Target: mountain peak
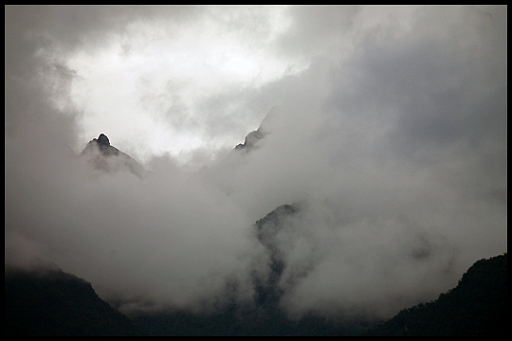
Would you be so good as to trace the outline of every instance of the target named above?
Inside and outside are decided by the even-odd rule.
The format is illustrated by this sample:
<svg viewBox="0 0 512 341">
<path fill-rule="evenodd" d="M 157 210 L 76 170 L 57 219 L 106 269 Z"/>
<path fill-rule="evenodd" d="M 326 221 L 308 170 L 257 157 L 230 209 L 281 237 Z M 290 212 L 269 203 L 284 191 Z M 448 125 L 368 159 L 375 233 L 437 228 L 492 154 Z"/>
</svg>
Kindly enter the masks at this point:
<svg viewBox="0 0 512 341">
<path fill-rule="evenodd" d="M 243 144 L 239 144 L 234 148 L 238 150 L 243 149 L 247 151 L 252 149 L 256 147 L 256 145 L 257 141 L 261 139 L 265 136 L 264 133 L 262 133 L 260 129 L 259 129 L 249 133 L 245 138 L 245 140 Z"/>
<path fill-rule="evenodd" d="M 102 133 L 102 134 L 99 135 L 98 139 L 96 139 L 97 144 L 104 146 L 110 146 L 110 143 L 108 137 Z"/>
<path fill-rule="evenodd" d="M 94 138 L 90 141 L 88 143 L 80 155 L 90 157 L 89 162 L 94 168 L 106 171 L 116 171 L 124 168 L 127 169 L 137 176 L 142 178 L 145 171 L 143 167 L 134 159 L 130 156 L 111 145 L 109 139 L 105 134 L 101 133 L 98 138 Z"/>
</svg>

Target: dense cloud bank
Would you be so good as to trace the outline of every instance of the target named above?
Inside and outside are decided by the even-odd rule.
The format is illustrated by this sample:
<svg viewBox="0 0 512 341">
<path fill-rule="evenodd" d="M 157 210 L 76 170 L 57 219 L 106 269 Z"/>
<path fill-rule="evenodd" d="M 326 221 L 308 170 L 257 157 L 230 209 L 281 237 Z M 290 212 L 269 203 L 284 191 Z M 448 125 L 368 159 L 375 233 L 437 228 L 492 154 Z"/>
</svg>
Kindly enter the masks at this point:
<svg viewBox="0 0 512 341">
<path fill-rule="evenodd" d="M 69 99 L 70 86 L 80 75 L 66 67 L 66 54 L 75 49 L 96 49 L 131 20 L 144 21 L 166 15 L 179 17 L 180 22 L 192 22 L 213 8 L 168 8 L 162 14 L 145 8 L 6 7 L 5 264 L 32 267 L 53 264 L 88 281 L 105 299 L 122 303 L 123 311 L 171 308 L 208 311 L 230 299 L 249 303 L 253 297 L 255 280 L 264 281 L 270 276 L 273 256 L 285 264 L 277 285 L 283 293 L 279 305 L 294 318 L 308 312 L 329 316 L 369 316 L 388 317 L 407 306 L 432 298 L 452 287 L 473 261 L 506 252 L 506 7 L 326 8 L 289 7 L 290 26 L 271 46 L 281 55 L 300 55 L 310 61 L 308 69 L 254 87 L 230 88 L 204 99 L 198 106 L 210 103 L 253 115 L 252 121 L 266 116 L 257 132 L 244 141 L 252 148 L 197 149 L 197 161 L 209 159 L 200 155 L 217 155 L 217 160 L 196 172 L 167 155 L 151 158 L 144 166 L 150 171 L 141 179 L 127 172 L 101 173 L 87 166 L 87 161 L 78 157 L 72 146 L 76 146 L 81 112 Z M 264 243 L 258 237 L 255 222 L 285 203 L 298 207 L 297 214 L 283 215 Z M 222 116 L 209 116 L 211 132 L 221 131 Z M 99 131 L 81 144 L 104 132 L 114 146 L 131 155 L 105 131 Z M 331 31 L 329 19 L 343 18 L 343 26 Z M 72 19 L 81 11 L 88 14 L 89 20 L 76 22 Z M 237 8 L 226 8 L 226 13 L 237 13 Z"/>
</svg>

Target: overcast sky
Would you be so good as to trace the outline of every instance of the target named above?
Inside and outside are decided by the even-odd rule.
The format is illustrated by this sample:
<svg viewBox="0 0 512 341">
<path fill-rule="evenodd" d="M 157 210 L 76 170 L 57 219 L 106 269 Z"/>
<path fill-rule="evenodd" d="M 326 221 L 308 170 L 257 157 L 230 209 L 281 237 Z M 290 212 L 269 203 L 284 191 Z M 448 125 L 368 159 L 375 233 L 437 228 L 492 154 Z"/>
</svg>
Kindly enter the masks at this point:
<svg viewBox="0 0 512 341">
<path fill-rule="evenodd" d="M 91 282 L 102 298 L 123 300 L 125 309 L 178 307 L 198 310 L 231 295 L 240 300 L 250 300 L 253 290 L 251 276 L 269 274 L 269 254 L 255 238 L 253 223 L 282 204 L 300 203 L 300 215 L 289 218 L 275 241 L 287 261 L 280 287 L 285 291 L 280 305 L 293 317 L 310 311 L 330 316 L 366 314 L 385 318 L 408 306 L 430 299 L 455 286 L 461 275 L 474 261 L 506 252 L 507 184 L 506 165 L 507 53 L 506 6 L 395 7 L 297 6 L 71 6 L 6 6 L 5 99 L 6 264 L 29 266 L 50 262 Z M 151 172 L 142 180 L 125 172 L 97 175 L 77 157 L 88 141 L 106 133 L 112 145 L 135 158 Z M 232 149 L 261 124 L 265 135 L 249 153 L 232 153 Z M 225 293 L 236 282 L 237 291 Z"/>
</svg>

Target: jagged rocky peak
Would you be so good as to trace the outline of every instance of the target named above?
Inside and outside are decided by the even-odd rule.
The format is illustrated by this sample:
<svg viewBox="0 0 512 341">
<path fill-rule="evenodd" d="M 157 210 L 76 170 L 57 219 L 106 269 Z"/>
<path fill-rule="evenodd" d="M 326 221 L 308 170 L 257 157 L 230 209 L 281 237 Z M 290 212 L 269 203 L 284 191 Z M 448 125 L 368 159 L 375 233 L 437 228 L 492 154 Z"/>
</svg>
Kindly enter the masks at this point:
<svg viewBox="0 0 512 341">
<path fill-rule="evenodd" d="M 94 151 L 99 149 L 104 156 L 118 155 L 120 151 L 116 148 L 110 145 L 110 142 L 108 138 L 105 134 L 101 133 L 98 138 L 94 138 L 90 141 L 89 141 L 84 150 L 83 150 L 81 154 L 86 154 Z"/>
<path fill-rule="evenodd" d="M 142 178 L 145 171 L 143 167 L 135 160 L 130 156 L 111 145 L 108 138 L 105 134 L 101 133 L 98 138 L 94 138 L 90 141 L 88 143 L 80 155 L 89 157 L 89 164 L 94 168 L 109 172 L 125 169 Z"/>
<path fill-rule="evenodd" d="M 249 133 L 245 138 L 245 140 L 243 144 L 239 144 L 234 148 L 237 149 L 246 149 L 248 150 L 253 148 L 256 146 L 256 142 L 264 137 L 266 135 L 259 129 Z"/>
<path fill-rule="evenodd" d="M 281 115 L 280 112 L 281 110 L 279 106 L 273 106 L 269 111 L 265 117 L 262 121 L 258 129 L 251 132 L 245 137 L 244 143 L 239 144 L 234 148 L 237 150 L 241 150 L 247 152 L 253 149 L 258 147 L 258 142 L 271 132 L 273 124 L 274 125 Z"/>
<path fill-rule="evenodd" d="M 102 134 L 99 135 L 98 139 L 93 139 L 101 146 L 110 146 L 110 143 L 108 137 L 102 133 Z"/>
</svg>

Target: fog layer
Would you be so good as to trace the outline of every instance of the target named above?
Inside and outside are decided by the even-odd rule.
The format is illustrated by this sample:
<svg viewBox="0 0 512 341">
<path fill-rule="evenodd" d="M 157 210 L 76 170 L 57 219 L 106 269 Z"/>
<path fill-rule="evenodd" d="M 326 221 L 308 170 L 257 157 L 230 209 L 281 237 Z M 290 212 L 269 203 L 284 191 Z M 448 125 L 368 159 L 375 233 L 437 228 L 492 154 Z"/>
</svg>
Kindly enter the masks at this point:
<svg viewBox="0 0 512 341">
<path fill-rule="evenodd" d="M 271 254 L 278 252 L 285 266 L 278 285 L 284 292 L 279 305 L 294 319 L 310 311 L 327 316 L 365 316 L 388 317 L 407 306 L 435 298 L 442 292 L 454 286 L 464 271 L 476 260 L 506 252 L 506 102 L 506 7 L 357 7 L 291 7 L 287 10 L 291 23 L 270 48 L 282 55 L 301 55 L 309 61 L 309 68 L 253 87 L 229 88 L 203 98 L 198 107 L 221 103 L 205 122 L 213 133 L 222 131 L 222 107 L 263 123 L 247 128 L 246 135 L 257 128 L 260 133 L 245 140 L 252 148 L 234 148 L 237 143 L 210 151 L 207 146 L 195 150 L 194 166 L 181 163 L 169 155 L 151 157 L 143 166 L 149 170 L 142 179 L 126 171 L 106 173 L 91 169 L 73 148 L 105 132 L 113 146 L 129 154 L 136 149 L 125 148 L 104 130 L 79 141 L 82 112 L 70 99 L 70 87 L 81 74 L 66 67 L 66 56 L 74 50 L 95 48 L 133 19 L 144 22 L 160 16 L 192 22 L 214 9 L 183 8 L 156 13 L 144 7 L 121 9 L 7 6 L 6 10 L 5 221 L 5 264 L 36 268 L 53 264 L 90 282 L 101 297 L 120 304 L 122 311 L 180 309 L 202 312 L 220 307 L 229 300 L 250 303 L 254 294 L 254 278 L 264 280 L 270 273 Z M 284 217 L 273 236 L 273 251 L 257 240 L 255 222 L 283 204 L 296 204 L 299 213 Z M 91 19 L 78 22 L 79 30 L 72 19 L 79 12 Z M 237 13 L 237 8 L 226 7 L 226 13 Z M 339 20 L 344 24 L 329 28 Z"/>
</svg>

